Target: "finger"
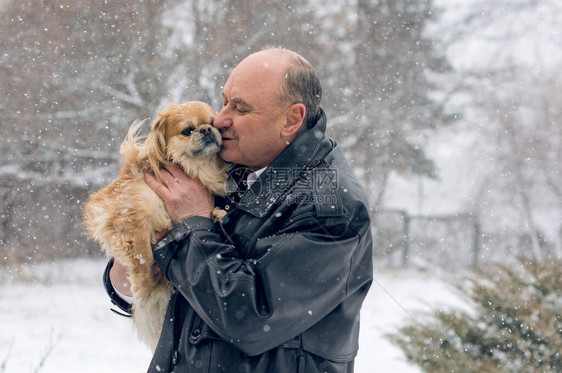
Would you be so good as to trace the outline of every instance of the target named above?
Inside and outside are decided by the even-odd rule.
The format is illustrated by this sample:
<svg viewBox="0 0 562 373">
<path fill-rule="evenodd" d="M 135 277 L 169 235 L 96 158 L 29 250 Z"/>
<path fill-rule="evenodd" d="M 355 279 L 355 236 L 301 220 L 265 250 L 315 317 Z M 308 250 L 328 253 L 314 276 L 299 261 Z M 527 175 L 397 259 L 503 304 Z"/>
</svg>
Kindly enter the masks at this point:
<svg viewBox="0 0 562 373">
<path fill-rule="evenodd" d="M 164 167 L 160 169 L 161 178 L 162 182 L 166 188 L 167 188 L 171 191 L 175 186 L 175 184 L 179 184 L 180 183 L 180 179 L 173 175 L 169 170 Z"/>
<path fill-rule="evenodd" d="M 172 164 L 171 165 L 167 165 L 166 164 L 165 169 L 174 179 L 175 180 L 180 181 L 189 179 L 189 177 L 179 166 Z"/>
<path fill-rule="evenodd" d="M 190 179 L 183 171 L 182 169 L 173 165 L 169 165 L 162 169 L 162 180 L 164 184 L 170 191 L 178 189 L 179 184 L 183 183 L 185 186 L 185 182 L 189 181 Z"/>
<path fill-rule="evenodd" d="M 153 265 L 153 285 L 159 284 L 158 283 L 162 277 L 162 274 L 160 269 L 156 262 L 154 262 Z"/>
<path fill-rule="evenodd" d="M 150 174 L 145 174 L 144 176 L 146 184 L 161 198 L 166 197 L 169 192 L 170 191 L 155 178 L 155 177 Z"/>
</svg>

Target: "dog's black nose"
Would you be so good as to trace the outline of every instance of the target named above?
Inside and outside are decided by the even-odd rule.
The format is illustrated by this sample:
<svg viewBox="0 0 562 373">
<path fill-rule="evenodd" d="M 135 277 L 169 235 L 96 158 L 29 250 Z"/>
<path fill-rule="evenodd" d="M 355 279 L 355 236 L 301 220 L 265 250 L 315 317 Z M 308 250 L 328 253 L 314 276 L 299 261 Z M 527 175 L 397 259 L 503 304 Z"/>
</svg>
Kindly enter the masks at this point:
<svg viewBox="0 0 562 373">
<path fill-rule="evenodd" d="M 212 127 L 203 127 L 199 129 L 199 131 L 201 140 L 206 144 L 214 143 L 218 143 L 214 132 Z"/>
<path fill-rule="evenodd" d="M 209 126 L 208 128 L 201 128 L 199 131 L 202 135 L 207 136 L 212 134 L 212 130 Z"/>
</svg>

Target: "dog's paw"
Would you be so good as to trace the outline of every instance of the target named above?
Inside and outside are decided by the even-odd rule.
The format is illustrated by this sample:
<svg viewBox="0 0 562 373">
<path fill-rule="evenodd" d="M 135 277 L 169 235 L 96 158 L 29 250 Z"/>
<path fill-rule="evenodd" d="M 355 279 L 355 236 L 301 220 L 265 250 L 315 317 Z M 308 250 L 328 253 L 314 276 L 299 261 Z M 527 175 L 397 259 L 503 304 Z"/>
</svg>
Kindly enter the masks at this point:
<svg viewBox="0 0 562 373">
<path fill-rule="evenodd" d="M 227 213 L 224 209 L 221 209 L 217 207 L 215 207 L 212 212 L 212 219 L 214 223 L 221 221 L 222 219 Z"/>
</svg>

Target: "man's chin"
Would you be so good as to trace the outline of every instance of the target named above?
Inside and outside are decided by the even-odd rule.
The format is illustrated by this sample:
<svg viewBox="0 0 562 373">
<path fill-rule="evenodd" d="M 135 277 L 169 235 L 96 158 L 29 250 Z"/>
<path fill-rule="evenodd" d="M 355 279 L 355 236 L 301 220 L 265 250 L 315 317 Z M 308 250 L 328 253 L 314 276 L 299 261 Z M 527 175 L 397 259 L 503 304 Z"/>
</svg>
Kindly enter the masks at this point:
<svg viewBox="0 0 562 373">
<path fill-rule="evenodd" d="M 235 163 L 237 163 L 235 158 L 232 153 L 223 147 L 218 154 L 221 159 L 226 162 Z"/>
</svg>

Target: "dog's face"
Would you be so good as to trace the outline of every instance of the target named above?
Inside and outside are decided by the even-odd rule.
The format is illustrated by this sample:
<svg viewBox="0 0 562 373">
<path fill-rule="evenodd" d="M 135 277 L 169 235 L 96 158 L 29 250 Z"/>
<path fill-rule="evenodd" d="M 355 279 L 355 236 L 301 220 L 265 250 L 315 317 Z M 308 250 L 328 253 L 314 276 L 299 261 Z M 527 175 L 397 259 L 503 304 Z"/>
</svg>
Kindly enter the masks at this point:
<svg viewBox="0 0 562 373">
<path fill-rule="evenodd" d="M 157 142 L 164 159 L 174 162 L 180 162 L 189 158 L 209 158 L 217 155 L 221 148 L 222 144 L 222 139 L 219 131 L 213 126 L 213 122 L 216 112 L 208 105 L 202 102 L 191 102 L 179 105 L 171 105 L 167 111 L 163 112 L 159 112 L 159 116 L 154 122 L 152 126 L 152 135 L 157 136 Z"/>
</svg>

